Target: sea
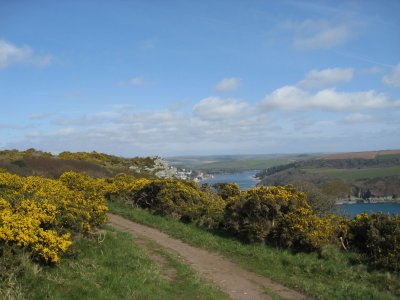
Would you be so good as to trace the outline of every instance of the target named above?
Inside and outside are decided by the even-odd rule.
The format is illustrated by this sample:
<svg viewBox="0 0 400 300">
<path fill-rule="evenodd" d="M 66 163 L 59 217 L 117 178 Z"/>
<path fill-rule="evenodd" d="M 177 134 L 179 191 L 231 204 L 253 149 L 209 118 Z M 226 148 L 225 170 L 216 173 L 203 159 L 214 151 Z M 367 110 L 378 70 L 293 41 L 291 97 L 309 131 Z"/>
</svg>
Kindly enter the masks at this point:
<svg viewBox="0 0 400 300">
<path fill-rule="evenodd" d="M 343 215 L 347 215 L 352 218 L 356 215 L 364 212 L 369 213 L 378 212 L 382 212 L 394 215 L 400 214 L 400 203 L 358 203 L 356 204 L 344 204 L 338 205 L 338 214 Z M 252 187 L 256 185 L 259 181 L 255 178 L 255 174 L 259 171 L 249 170 L 247 171 L 231 173 L 226 173 L 214 174 L 212 178 L 200 181 L 199 184 L 207 183 L 211 184 L 216 183 L 237 183 L 242 190 L 247 189 Z"/>
</svg>

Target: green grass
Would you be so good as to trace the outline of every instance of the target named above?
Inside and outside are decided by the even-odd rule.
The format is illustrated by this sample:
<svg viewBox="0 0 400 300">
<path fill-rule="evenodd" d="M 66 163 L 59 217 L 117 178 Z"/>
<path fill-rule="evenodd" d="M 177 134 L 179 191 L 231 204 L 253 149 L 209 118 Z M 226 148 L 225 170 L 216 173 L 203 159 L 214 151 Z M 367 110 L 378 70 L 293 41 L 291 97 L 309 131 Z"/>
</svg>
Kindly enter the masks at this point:
<svg viewBox="0 0 400 300">
<path fill-rule="evenodd" d="M 356 169 L 345 169 L 323 168 L 304 168 L 303 170 L 310 173 L 325 175 L 332 178 L 339 178 L 345 180 L 354 180 L 372 178 L 390 176 L 400 176 L 400 166 L 396 166 L 394 167 L 378 168 Z"/>
<path fill-rule="evenodd" d="M 400 154 L 385 154 L 381 155 L 378 155 L 377 158 L 379 160 L 387 160 L 395 158 L 400 158 Z"/>
<path fill-rule="evenodd" d="M 115 213 L 137 222 L 157 228 L 192 245 L 221 253 L 244 267 L 264 276 L 291 287 L 296 288 L 318 299 L 398 299 L 400 295 L 400 276 L 397 274 L 379 271 L 369 271 L 366 265 L 358 263 L 358 256 L 354 254 L 343 253 L 334 248 L 328 248 L 323 251 L 321 259 L 316 253 L 307 254 L 303 253 L 294 254 L 286 250 L 281 250 L 261 244 L 244 244 L 231 237 L 217 235 L 200 228 L 192 224 L 184 224 L 168 218 L 153 215 L 144 210 L 130 207 L 124 204 L 114 202 L 109 204 L 110 212 Z"/>
<path fill-rule="evenodd" d="M 55 267 L 40 266 L 25 259 L 24 273 L 20 274 L 18 279 L 19 295 L 26 299 L 155 299 L 228 299 L 221 291 L 197 278 L 190 268 L 174 256 L 154 247 L 155 251 L 165 259 L 167 265 L 163 266 L 156 262 L 148 255 L 149 251 L 143 249 L 137 245 L 129 234 L 117 231 L 107 226 L 105 235 L 97 235 L 90 239 L 79 239 L 74 243 L 73 250 L 74 255 L 63 259 L 60 265 Z M 173 279 L 169 279 L 163 274 L 164 268 L 175 268 L 175 275 Z"/>
</svg>

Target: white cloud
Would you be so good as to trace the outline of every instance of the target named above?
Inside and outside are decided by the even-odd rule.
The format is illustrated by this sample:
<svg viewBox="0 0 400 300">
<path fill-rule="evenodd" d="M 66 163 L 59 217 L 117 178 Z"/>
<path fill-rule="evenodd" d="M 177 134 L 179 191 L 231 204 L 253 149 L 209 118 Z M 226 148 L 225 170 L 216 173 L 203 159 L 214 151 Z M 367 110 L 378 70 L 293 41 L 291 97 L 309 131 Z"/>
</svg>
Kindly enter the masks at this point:
<svg viewBox="0 0 400 300">
<path fill-rule="evenodd" d="M 131 85 L 135 86 L 136 87 L 141 86 L 145 83 L 143 78 L 141 77 L 134 77 L 136 78 L 132 78 L 130 81 Z"/>
<path fill-rule="evenodd" d="M 27 148 L 31 147 L 56 152 L 67 150 L 72 151 L 97 151 L 127 156 L 148 155 L 211 154 L 278 152 L 308 152 L 340 150 L 340 144 L 358 151 L 362 147 L 390 148 L 395 146 L 394 132 L 399 132 L 399 123 L 392 120 L 398 120 L 399 111 L 394 109 L 388 104 L 385 117 L 374 123 L 365 123 L 371 118 L 361 110 L 357 110 L 352 114 L 344 118 L 342 113 L 333 112 L 307 113 L 300 114 L 295 111 L 272 111 L 267 114 L 261 114 L 251 105 L 243 101 L 211 97 L 202 100 L 193 106 L 192 114 L 181 110 L 138 111 L 134 107 L 118 105 L 109 111 L 95 112 L 80 115 L 64 113 L 61 119 L 57 114 L 52 118 L 31 120 L 25 128 L 18 129 L 18 137 L 6 144 L 7 148 Z M 273 95 L 277 98 L 288 99 L 284 106 L 298 109 L 302 109 L 299 99 L 306 102 L 305 109 L 320 108 L 332 110 L 330 106 L 318 103 L 317 94 L 310 94 L 297 87 L 291 86 L 276 90 Z M 364 122 L 362 126 L 356 126 L 350 130 L 346 123 Z M 271 103 L 263 103 L 264 108 L 271 107 Z M 351 96 L 353 109 L 356 102 Z M 310 104 L 306 101 L 311 96 Z M 389 127 L 390 131 L 384 132 Z"/>
<path fill-rule="evenodd" d="M 306 20 L 302 22 L 293 22 L 289 21 L 284 23 L 283 27 L 293 32 L 294 35 L 292 43 L 295 48 L 304 50 L 311 49 L 327 49 L 335 47 L 345 43 L 350 40 L 353 36 L 350 25 L 345 23 L 337 24 L 330 22 L 318 20 Z"/>
<path fill-rule="evenodd" d="M 288 110 L 303 110 L 318 109 L 330 111 L 348 111 L 364 109 L 372 109 L 385 108 L 393 105 L 384 94 L 377 93 L 373 90 L 362 92 L 338 92 L 334 89 L 325 89 L 312 94 L 300 88 L 293 86 L 285 86 L 278 89 L 265 97 L 261 104 L 261 108 L 266 109 L 264 110 L 278 108 Z"/>
<path fill-rule="evenodd" d="M 321 88 L 334 86 L 340 83 L 348 82 L 352 80 L 354 72 L 352 68 L 327 68 L 329 69 L 317 70 L 312 70 L 305 74 L 305 79 L 299 82 L 299 85 L 305 88 Z"/>
<path fill-rule="evenodd" d="M 13 44 L 9 42 L 4 40 L 0 40 L 0 69 L 5 68 L 11 64 L 20 63 L 31 63 L 40 67 L 46 66 L 52 63 L 53 57 L 49 55 L 42 56 L 34 55 L 33 51 L 30 47 L 26 46 L 18 47 Z"/>
<path fill-rule="evenodd" d="M 228 92 L 236 90 L 240 87 L 242 80 L 239 78 L 233 77 L 231 78 L 225 78 L 223 79 L 217 84 L 215 89 L 219 92 Z"/>
<path fill-rule="evenodd" d="M 371 122 L 374 120 L 373 116 L 366 114 L 358 113 L 354 113 L 346 116 L 343 120 L 344 122 L 349 124 L 362 123 Z"/>
<path fill-rule="evenodd" d="M 241 114 L 243 114 L 248 105 L 244 102 L 234 99 L 228 99 L 224 100 L 217 97 L 210 97 L 202 100 L 197 104 L 193 107 L 193 111 L 194 115 L 203 119 L 210 120 L 222 120 L 236 117 Z"/>
<path fill-rule="evenodd" d="M 382 80 L 384 84 L 388 85 L 389 86 L 400 87 L 400 63 L 397 65 L 396 65 L 392 72 L 384 76 Z"/>
<path fill-rule="evenodd" d="M 4 40 L 0 40 L 0 68 L 4 68 L 13 63 L 18 63 L 26 61 L 32 56 L 32 51 L 29 47 L 25 46 L 21 47 L 18 47 Z"/>
</svg>

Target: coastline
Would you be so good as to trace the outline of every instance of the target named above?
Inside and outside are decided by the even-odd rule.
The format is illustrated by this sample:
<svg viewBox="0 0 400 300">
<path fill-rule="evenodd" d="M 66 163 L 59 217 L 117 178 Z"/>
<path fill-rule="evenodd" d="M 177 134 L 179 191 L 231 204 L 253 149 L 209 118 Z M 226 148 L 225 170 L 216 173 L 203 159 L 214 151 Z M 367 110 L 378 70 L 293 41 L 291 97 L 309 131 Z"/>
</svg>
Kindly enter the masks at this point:
<svg viewBox="0 0 400 300">
<path fill-rule="evenodd" d="M 382 199 L 384 200 L 376 199 L 357 199 L 353 200 L 337 200 L 336 203 L 337 205 L 348 204 L 400 204 L 400 199 Z"/>
</svg>

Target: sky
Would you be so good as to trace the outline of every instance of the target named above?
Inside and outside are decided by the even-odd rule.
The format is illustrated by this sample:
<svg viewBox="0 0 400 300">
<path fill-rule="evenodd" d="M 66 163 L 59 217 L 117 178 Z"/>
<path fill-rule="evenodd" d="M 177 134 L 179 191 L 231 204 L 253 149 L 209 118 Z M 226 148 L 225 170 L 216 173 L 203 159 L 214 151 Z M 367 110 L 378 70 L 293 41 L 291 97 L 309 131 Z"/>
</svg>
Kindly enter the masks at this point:
<svg viewBox="0 0 400 300">
<path fill-rule="evenodd" d="M 85 0 L 55 1 L 0 1 L 0 149 L 23 149 L 31 148 L 58 153 L 62 151 L 95 151 L 130 157 L 153 155 L 166 156 L 189 155 L 342 152 L 392 149 L 400 149 L 400 0 L 364 1 L 256 1 L 173 1 L 152 0 L 144 1 L 89 1 Z"/>
</svg>

